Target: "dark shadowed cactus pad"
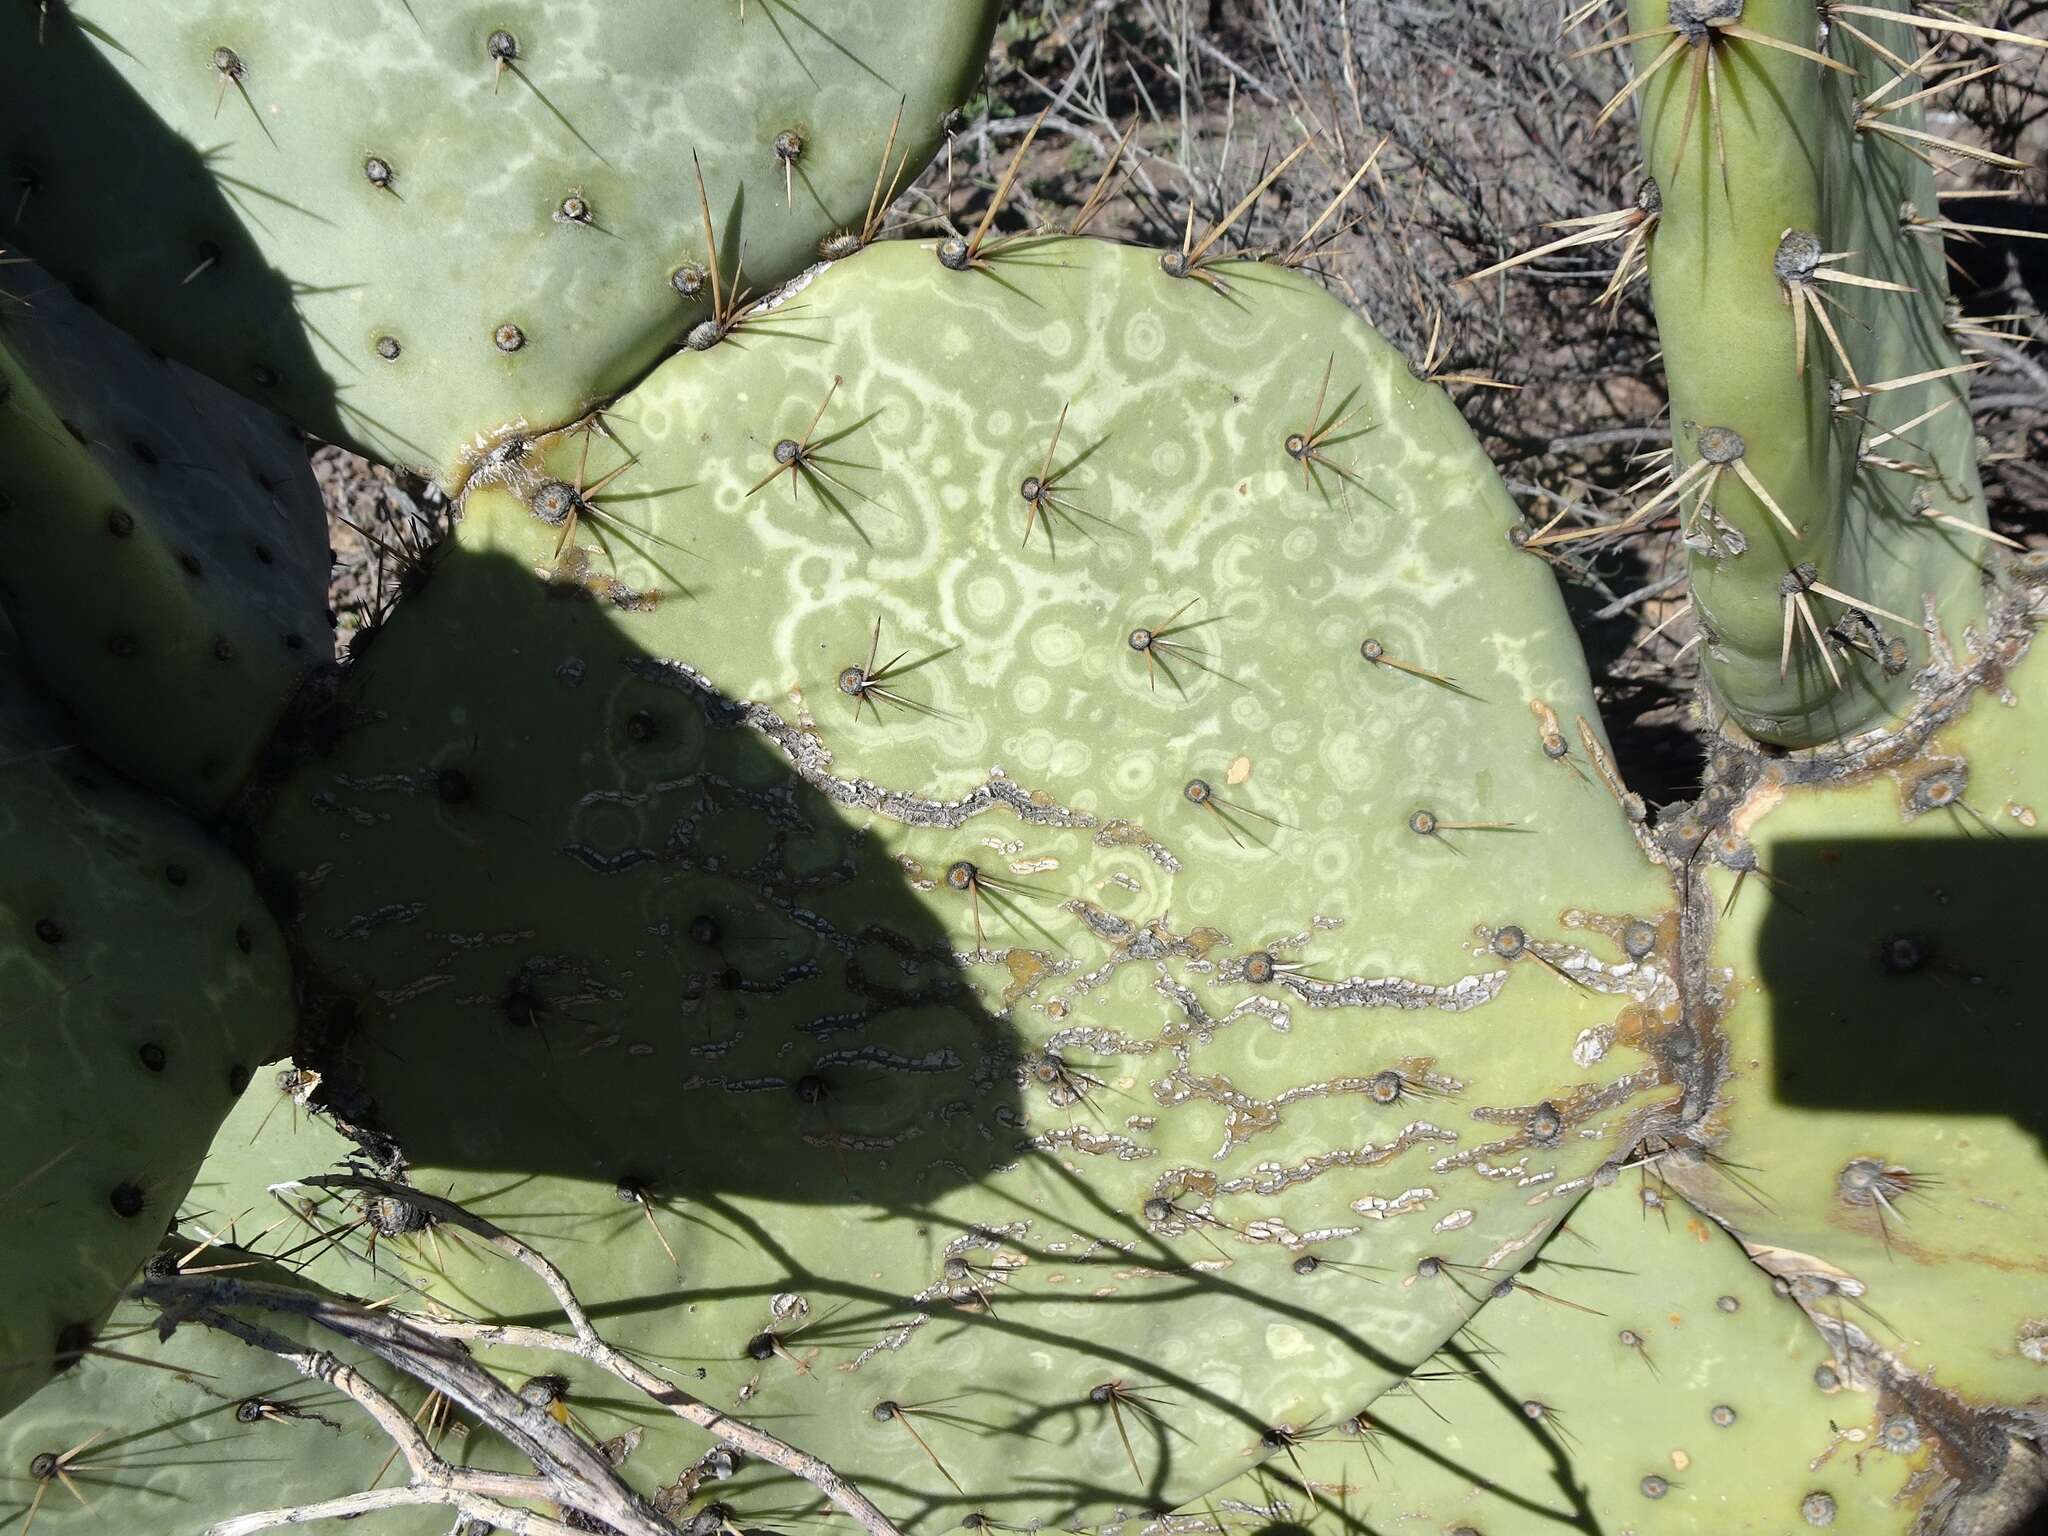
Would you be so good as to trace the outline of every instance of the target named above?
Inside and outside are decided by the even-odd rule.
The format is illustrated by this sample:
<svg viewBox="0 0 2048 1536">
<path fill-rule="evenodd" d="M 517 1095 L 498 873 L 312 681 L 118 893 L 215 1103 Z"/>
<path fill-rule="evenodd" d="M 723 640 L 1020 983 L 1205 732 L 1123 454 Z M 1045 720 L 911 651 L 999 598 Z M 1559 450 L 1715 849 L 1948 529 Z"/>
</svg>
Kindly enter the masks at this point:
<svg viewBox="0 0 2048 1536">
<path fill-rule="evenodd" d="M 15 623 L 23 658 L 45 688 L 59 698 L 99 753 L 131 776 L 197 809 L 215 810 L 240 786 L 306 674 L 333 656 L 326 610 L 330 552 L 324 515 L 300 435 L 281 418 L 135 343 L 33 265 L 8 273 L 23 302 L 0 304 L 0 604 Z"/>
<path fill-rule="evenodd" d="M 1670 887 L 1641 856 L 1608 782 L 1587 681 L 1547 569 L 1510 545 L 1514 510 L 1453 406 L 1334 301 L 1279 268 L 1226 267 L 1227 290 L 1167 275 L 1148 252 L 1050 240 L 1003 247 L 987 270 L 945 271 L 929 244 L 877 248 L 825 270 L 741 336 L 666 364 L 606 420 L 541 443 L 473 493 L 456 542 L 356 675 L 351 734 L 286 786 L 264 852 L 300 889 L 310 963 L 329 999 L 307 1054 L 337 1110 L 397 1139 L 421 1181 L 549 1243 L 626 1345 L 706 1373 L 701 1391 L 833 1461 L 908 1524 L 1099 1520 L 1183 1501 L 1276 1450 L 1274 1431 L 1355 1412 L 1440 1348 L 1666 1098 L 1659 1052 L 1686 1050 L 1668 972 Z M 395 1245 L 434 1287 L 486 1311 L 524 1312 L 539 1298 L 506 1271 L 412 1237 Z M 704 1445 L 664 1434 L 628 1470 L 667 1483 Z"/>
<path fill-rule="evenodd" d="M 247 873 L 178 816 L 139 795 L 60 734 L 27 697 L 17 672 L 0 669 L 0 1125 L 0 1414 L 22 1401 L 58 1370 L 99 1363 L 88 1354 L 118 1293 L 163 1236 L 220 1123 L 249 1083 L 252 1070 L 287 1038 L 290 975 L 282 940 L 256 897 Z M 12 648 L 13 634 L 0 622 L 0 656 Z"/>
</svg>

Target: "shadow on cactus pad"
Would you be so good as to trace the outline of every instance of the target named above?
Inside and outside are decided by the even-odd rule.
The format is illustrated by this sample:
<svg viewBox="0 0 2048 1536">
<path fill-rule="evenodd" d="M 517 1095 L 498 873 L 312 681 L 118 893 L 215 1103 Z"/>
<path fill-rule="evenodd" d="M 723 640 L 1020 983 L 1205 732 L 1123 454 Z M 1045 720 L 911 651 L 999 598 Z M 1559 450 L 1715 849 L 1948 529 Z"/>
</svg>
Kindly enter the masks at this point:
<svg viewBox="0 0 2048 1536">
<path fill-rule="evenodd" d="M 645 1222 L 639 1208 L 739 1191 L 799 1203 L 914 1207 L 1011 1159 L 1019 1044 L 958 979 L 937 924 L 909 896 L 903 868 L 818 793 L 792 777 L 745 715 L 674 664 L 634 651 L 606 605 L 541 584 L 509 558 L 453 561 L 407 610 L 441 664 L 370 650 L 356 684 L 378 707 L 350 724 L 335 766 L 283 816 L 284 851 L 308 835 L 346 861 L 305 863 L 309 922 L 342 943 L 322 946 L 335 994 L 301 1060 L 324 1071 L 323 1099 L 362 1131 L 400 1125 L 408 1161 L 616 1185 L 618 1202 L 551 1235 L 574 1242 Z M 466 1078 L 472 1091 L 450 1099 L 449 1080 Z M 349 1087 L 369 1076 L 374 1098 Z"/>
<path fill-rule="evenodd" d="M 1785 893 L 1771 908 L 1761 951 L 1762 972 L 1774 996 L 1775 1096 L 1786 1105 L 1861 1119 L 1877 1116 L 2004 1117 L 2039 1143 L 2048 1138 L 2048 1102 L 2026 1061 L 2048 1051 L 2029 1014 L 2038 1004 L 2040 982 L 2025 946 L 2040 933 L 2039 913 L 2048 884 L 2048 839 L 2008 839 L 1973 827 L 1952 837 L 1794 841 L 1775 850 L 1771 873 Z"/>
</svg>

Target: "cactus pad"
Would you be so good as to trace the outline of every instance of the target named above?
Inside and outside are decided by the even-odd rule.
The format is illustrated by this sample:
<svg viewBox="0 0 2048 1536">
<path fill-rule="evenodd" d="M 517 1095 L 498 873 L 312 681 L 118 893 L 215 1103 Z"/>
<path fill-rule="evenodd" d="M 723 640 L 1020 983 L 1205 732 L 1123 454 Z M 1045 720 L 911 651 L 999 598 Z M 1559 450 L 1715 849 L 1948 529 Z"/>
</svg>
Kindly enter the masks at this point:
<svg viewBox="0 0 2048 1536">
<path fill-rule="evenodd" d="M 46 265 L 91 287 L 94 303 L 142 338 L 283 411 L 317 435 L 460 482 L 480 444 L 520 425 L 556 426 L 633 381 L 706 314 L 712 292 L 692 156 L 704 169 L 725 286 L 774 284 L 816 259 L 821 240 L 864 223 L 893 121 L 902 113 L 883 184 L 917 175 L 975 79 L 994 21 L 993 0 L 839 0 L 824 8 L 767 0 L 702 0 L 683 21 L 670 1 L 429 5 L 396 0 L 334 8 L 75 0 L 60 7 L 10 7 L 0 25 L 0 95 L 30 104 L 0 142 L 8 183 L 26 189 L 14 233 Z"/>
<path fill-rule="evenodd" d="M 26 661 L 104 757 L 128 774 L 197 808 L 214 809 L 241 783 L 303 676 L 332 655 L 326 609 L 328 553 L 325 518 L 300 438 L 284 421 L 179 366 L 153 356 L 31 267 L 13 280 L 28 302 L 0 309 L 0 599 L 15 622 Z"/>
<path fill-rule="evenodd" d="M 1361 1407 L 1441 1346 L 1657 1108 L 1666 1055 L 1690 1049 L 1668 985 L 1670 886 L 1643 857 L 1610 784 L 1586 682 L 1548 572 L 1510 544 L 1514 511 L 1451 404 L 1330 299 L 1277 265 L 1174 278 L 1150 254 L 1076 241 L 1028 241 L 952 272 L 931 245 L 879 247 L 822 271 L 785 302 L 828 354 L 781 331 L 672 360 L 608 418 L 541 442 L 471 493 L 456 543 L 369 651 L 337 752 L 287 784 L 263 852 L 300 885 L 308 961 L 329 997 L 300 1058 L 374 1150 L 394 1136 L 418 1183 L 547 1244 L 625 1348 L 703 1367 L 707 1401 L 763 1417 L 923 1528 L 987 1518 L 1084 1521 L 1175 1503 L 1274 1452 L 1282 1429 Z M 530 1310 L 532 1286 L 416 1237 L 392 1245 L 438 1293 L 483 1313 Z M 643 1451 L 665 1484 L 705 1445 Z M 1111 1407 L 1112 1382 L 1162 1403 L 1157 1421 Z"/>
<path fill-rule="evenodd" d="M 289 972 L 281 938 L 255 897 L 247 874 L 173 814 L 135 794 L 39 718 L 16 673 L 0 673 L 0 1021 L 0 1116 L 7 1127 L 0 1171 L 0 1413 L 19 1402 L 59 1368 L 78 1364 L 116 1295 L 160 1239 L 220 1122 L 246 1086 L 252 1066 L 277 1050 L 289 1032 Z"/>
<path fill-rule="evenodd" d="M 1992 597 L 1999 624 L 1969 652 L 1940 658 L 1913 737 L 1765 765 L 1719 783 L 1730 825 L 1745 829 L 1756 871 L 1738 896 L 1734 869 L 1711 870 L 1708 900 L 1734 903 L 1717 936 L 1715 962 L 1738 980 L 1714 998 L 1730 1070 L 1709 1159 L 1672 1159 L 1672 1180 L 1753 1246 L 1759 1262 L 1785 1282 L 1835 1348 L 1844 1374 L 1927 1418 L 1983 1411 L 1990 1426 L 2040 1436 L 2048 1363 L 2041 1268 L 2048 1241 L 2040 1077 L 2039 995 L 2020 936 L 2039 931 L 2048 914 L 2040 873 L 2048 798 L 2048 672 L 2024 625 L 2043 606 L 2040 561 Z"/>
<path fill-rule="evenodd" d="M 1661 214 L 1647 246 L 1656 317 L 1670 383 L 1677 458 L 1658 505 L 1679 515 L 1716 699 L 1743 730 L 1765 741 L 1803 747 L 1880 722 L 1907 703 L 1909 682 L 1931 656 L 1926 626 L 1935 614 L 1950 645 L 1982 614 L 1977 573 L 1987 551 L 1963 356 L 1948 308 L 1942 221 L 1925 140 L 1901 139 L 1893 130 L 1924 134 L 1920 79 L 1896 68 L 1921 47 L 1905 24 L 1858 15 L 1831 29 L 1822 55 L 1813 0 L 1733 0 L 1700 23 L 1680 0 L 1631 0 L 1647 166 L 1661 184 Z"/>
<path fill-rule="evenodd" d="M 0 1526 L 81 1536 L 107 1528 L 196 1536 L 219 1522 L 254 1511 L 314 1502 L 372 1488 L 391 1449 L 358 1408 L 330 1386 L 306 1379 L 280 1359 L 193 1322 L 182 1325 L 166 1340 L 153 1335 L 160 1314 L 139 1302 L 123 1301 L 108 1321 L 124 1358 L 91 1357 L 0 1423 Z M 452 1516 L 439 1508 L 381 1510 L 366 1527 L 393 1536 L 447 1536 Z M 275 1314 L 252 1319 L 314 1349 L 338 1347 L 310 1322 Z M 357 1359 L 353 1362 L 411 1412 L 420 1394 L 393 1383 L 393 1373 Z M 274 1283 L 284 1277 L 275 1270 L 242 1268 L 241 1274 Z M 247 1264 L 246 1256 L 213 1250 L 209 1261 Z"/>
<path fill-rule="evenodd" d="M 1867 1536 L 1908 1536 L 1931 1509 L 1938 1517 L 1957 1497 L 1932 1429 L 1842 1380 L 1825 1346 L 1736 1241 L 1656 1184 L 1631 1178 L 1583 1197 L 1561 1229 L 1474 1326 L 1472 1343 L 1455 1346 L 1401 1391 L 1320 1433 L 1181 1516 L 1132 1531 L 1189 1531 L 1202 1513 L 1343 1529 L 1345 1514 L 1369 1532 L 1490 1535 L 1551 1528 L 1627 1532 L 1640 1536 L 1768 1536 L 1826 1526 Z"/>
</svg>

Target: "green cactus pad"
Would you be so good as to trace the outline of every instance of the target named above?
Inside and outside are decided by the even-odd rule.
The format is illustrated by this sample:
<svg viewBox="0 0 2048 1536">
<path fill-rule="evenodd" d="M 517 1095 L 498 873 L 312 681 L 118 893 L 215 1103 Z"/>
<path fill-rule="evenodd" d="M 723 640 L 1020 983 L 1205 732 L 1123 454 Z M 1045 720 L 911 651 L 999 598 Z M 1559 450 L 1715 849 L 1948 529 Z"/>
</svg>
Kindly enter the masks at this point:
<svg viewBox="0 0 2048 1536">
<path fill-rule="evenodd" d="M 1662 190 L 1662 210 L 1648 248 L 1657 323 L 1670 383 L 1681 521 L 1716 699 L 1745 731 L 1766 741 L 1802 747 L 1881 722 L 1900 707 L 1930 648 L 1922 627 L 1934 612 L 1950 644 L 1983 612 L 1977 593 L 1984 516 L 1964 374 L 1859 395 L 1856 390 L 1956 368 L 1966 361 L 1950 329 L 1935 179 L 1915 149 L 1883 130 L 1925 131 L 1920 104 L 1888 110 L 1927 82 L 1907 77 L 1859 118 L 1859 102 L 1899 73 L 1854 31 L 1909 60 L 1921 46 L 1906 25 L 1857 16 L 1830 31 L 1829 57 L 1859 73 L 1821 67 L 1809 56 L 1821 33 L 1814 0 L 1754 0 L 1713 8 L 1696 44 L 1671 29 L 1699 0 L 1629 0 L 1638 71 L 1678 48 L 1640 91 L 1645 159 Z M 1711 65 L 1713 95 L 1695 80 Z"/>
<path fill-rule="evenodd" d="M 643 373 L 707 314 L 711 290 L 692 156 L 703 163 L 725 283 L 775 284 L 816 259 L 822 239 L 863 225 L 896 112 L 902 113 L 884 183 L 918 174 L 977 76 L 998 7 L 989 0 L 837 0 L 825 8 L 783 0 L 700 0 L 683 17 L 669 0 L 423 4 L 402 0 L 324 7 L 74 0 L 60 7 L 10 7 L 0 23 L 0 95 L 25 106 L 0 139 L 7 184 L 28 190 L 12 232 L 42 262 L 92 288 L 95 304 L 146 341 L 265 401 L 320 436 L 460 482 L 481 446 L 516 428 L 558 426 Z"/>
<path fill-rule="evenodd" d="M 1757 866 L 1717 935 L 1715 960 L 1737 979 L 1718 998 L 1729 1073 L 1711 1161 L 1674 1162 L 1673 1180 L 1756 1248 L 1760 1262 L 1788 1281 L 1851 1373 L 1934 1413 L 1982 1412 L 1988 1423 L 2040 1436 L 2048 1387 L 2048 1203 L 2040 1077 L 2044 1063 L 2038 988 L 2027 946 L 2048 919 L 2040 872 L 2048 833 L 2048 662 L 2026 643 L 2026 587 L 2000 593 L 2003 624 L 1930 675 L 1917 753 L 1882 746 L 1797 759 L 1731 784 L 1731 824 L 1744 828 Z M 1710 881 L 1717 903 L 1734 895 L 1735 873 L 1720 867 Z M 2039 607 L 2042 571 L 2027 578 Z"/>
<path fill-rule="evenodd" d="M 334 1388 L 306 1379 L 275 1357 L 192 1322 L 159 1340 L 156 1309 L 129 1300 L 116 1308 L 107 1325 L 125 1359 L 92 1357 L 0 1422 L 0 1527 L 19 1532 L 33 1506 L 34 1531 L 83 1536 L 109 1529 L 194 1536 L 235 1515 L 314 1502 L 371 1488 L 392 1448 L 360 1409 Z M 391 1536 L 447 1536 L 453 1518 L 447 1509 L 381 1510 L 361 1527 Z M 252 1319 L 298 1342 L 350 1354 L 315 1325 L 290 1316 L 249 1314 Z M 375 1362 L 350 1361 L 410 1412 L 424 1389 L 405 1387 Z M 403 1467 L 384 1472 L 383 1487 L 403 1486 Z M 239 1273 L 275 1283 L 282 1275 L 260 1268 Z"/>
<path fill-rule="evenodd" d="M 17 1404 L 92 1342 L 117 1293 L 161 1238 L 221 1121 L 247 1084 L 250 1071 L 289 1035 L 289 970 L 282 942 L 243 870 L 176 816 L 137 795 L 38 717 L 16 674 L 0 671 L 0 1120 L 7 1128 L 0 1168 L 0 1413 Z M 0 626 L 0 650 L 11 649 L 12 637 Z"/>
<path fill-rule="evenodd" d="M 1404 1536 L 1452 1532 L 1491 1536 L 1546 1529 L 1634 1533 L 1638 1536 L 1776 1536 L 1821 1525 L 1866 1536 L 1917 1531 L 1922 1514 L 1954 1500 L 1932 1428 L 1839 1380 L 1826 1347 L 1736 1241 L 1669 1194 L 1659 1195 L 1631 1178 L 1582 1198 L 1564 1227 L 1474 1326 L 1472 1341 L 1452 1347 L 1406 1387 L 1359 1414 L 1323 1426 L 1294 1450 L 1169 1521 L 1126 1526 L 1130 1533 L 1188 1531 L 1203 1514 Z"/>
<path fill-rule="evenodd" d="M 551 1248 L 624 1347 L 706 1376 L 692 1389 L 823 1456 L 909 1524 L 1102 1518 L 1177 1503 L 1274 1451 L 1267 1430 L 1358 1409 L 1439 1348 L 1667 1098 L 1665 1064 L 1692 1049 L 1668 982 L 1670 884 L 1643 857 L 1609 783 L 1587 682 L 1549 573 L 1509 541 L 1516 513 L 1450 402 L 1328 296 L 1278 266 L 1170 277 L 1150 252 L 1035 240 L 950 272 L 929 245 L 872 248 L 787 295 L 788 327 L 668 363 L 606 420 L 542 443 L 471 492 L 454 546 L 371 647 L 352 685 L 353 731 L 285 787 L 263 854 L 300 887 L 307 962 L 329 998 L 300 1052 L 339 1115 L 403 1148 L 414 1179 Z M 390 1244 L 437 1293 L 474 1312 L 531 1312 L 539 1293 L 425 1235 Z M 1116 1380 L 1169 1406 L 1126 1447 L 1096 1389 Z M 671 1438 L 641 1453 L 666 1486 L 705 1446 Z"/>
<path fill-rule="evenodd" d="M 101 755 L 134 778 L 200 809 L 215 809 L 238 787 L 307 670 L 332 656 L 326 609 L 328 550 L 325 521 L 301 440 L 283 420 L 148 352 L 31 266 L 10 277 L 27 302 L 0 306 L 0 602 L 16 622 L 25 661 Z"/>
</svg>

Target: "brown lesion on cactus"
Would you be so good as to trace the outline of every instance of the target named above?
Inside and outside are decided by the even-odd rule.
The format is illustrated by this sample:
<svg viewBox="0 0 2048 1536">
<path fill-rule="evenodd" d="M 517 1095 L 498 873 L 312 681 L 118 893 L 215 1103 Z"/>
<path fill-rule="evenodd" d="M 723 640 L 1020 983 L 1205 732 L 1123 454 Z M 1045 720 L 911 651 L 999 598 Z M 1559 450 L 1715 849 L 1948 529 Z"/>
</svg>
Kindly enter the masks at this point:
<svg viewBox="0 0 2048 1536">
<path fill-rule="evenodd" d="M 1123 1162 L 1141 1161 L 1159 1155 L 1157 1148 L 1146 1147 L 1131 1137 L 1106 1130 L 1092 1131 L 1085 1126 L 1071 1125 L 1035 1134 L 1030 1142 L 1035 1149 L 1048 1152 L 1073 1151 L 1095 1156 L 1109 1156 Z"/>
<path fill-rule="evenodd" d="M 955 830 L 998 806 L 1008 810 L 1025 824 L 1040 828 L 1097 830 L 1107 827 L 1089 813 L 1068 807 L 1044 792 L 1027 788 L 999 772 L 956 799 L 943 799 L 890 788 L 869 781 L 839 777 L 831 772 L 832 753 L 815 733 L 800 729 L 763 704 L 727 700 L 695 666 L 670 657 L 632 656 L 624 662 L 628 671 L 643 680 L 686 694 L 700 704 L 711 727 L 752 729 L 772 741 L 802 780 L 840 806 L 857 806 L 907 826 Z M 1142 847 L 1167 869 L 1177 868 L 1164 849 L 1145 840 L 1138 828 L 1118 844 Z"/>
<path fill-rule="evenodd" d="M 1614 273 L 1594 303 L 1618 309 L 1619 300 L 1634 283 L 1648 274 L 1647 247 L 1662 213 L 1662 193 L 1654 178 L 1646 176 L 1639 185 L 1636 197 L 1624 208 L 1585 217 L 1554 221 L 1543 227 L 1572 232 L 1507 258 L 1459 280 L 1460 284 L 1470 284 L 1568 250 L 1621 241 Z"/>
<path fill-rule="evenodd" d="M 1218 1181 L 1217 1196 L 1247 1196 L 1269 1199 L 1340 1169 L 1369 1169 L 1388 1165 L 1415 1147 L 1427 1144 L 1456 1142 L 1456 1133 L 1425 1120 L 1414 1120 L 1385 1142 L 1366 1141 L 1334 1151 L 1312 1154 L 1291 1163 L 1260 1163 L 1253 1171 Z M 1353 1199 L 1350 1210 L 1375 1221 L 1419 1210 L 1435 1194 L 1427 1190 L 1409 1190 L 1390 1197 L 1367 1195 Z"/>
<path fill-rule="evenodd" d="M 1360 1096 L 1380 1102 L 1390 1077 L 1405 1090 L 1409 1075 L 1397 1069 L 1375 1074 L 1340 1076 L 1287 1088 L 1265 1099 L 1239 1090 L 1225 1073 L 1202 1074 L 1183 1064 L 1152 1084 L 1152 1095 L 1162 1110 L 1173 1110 L 1197 1101 L 1215 1104 L 1223 1109 L 1223 1138 L 1214 1155 L 1222 1159 L 1258 1135 L 1279 1128 L 1286 1107 L 1299 1102 Z M 1429 1090 L 1432 1097 L 1448 1096 L 1436 1090 Z"/>
<path fill-rule="evenodd" d="M 1717 165 L 1727 188 L 1727 156 L 1719 92 L 1723 49 L 1731 53 L 1736 40 L 1782 52 L 1854 78 L 1859 72 L 1825 54 L 1756 29 L 1744 23 L 1746 0 L 1668 0 L 1668 25 L 1633 32 L 1577 51 L 1569 57 L 1577 59 L 1659 39 L 1668 39 L 1649 65 L 1642 68 L 1603 106 L 1595 125 L 1603 123 L 1684 52 L 1690 52 L 1690 81 L 1671 174 L 1674 181 L 1682 171 L 1687 141 L 1705 89 Z"/>
</svg>

